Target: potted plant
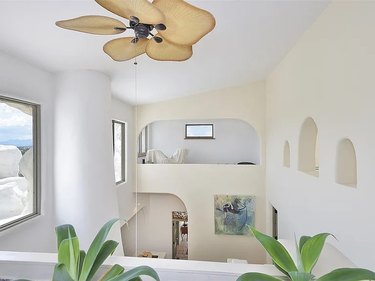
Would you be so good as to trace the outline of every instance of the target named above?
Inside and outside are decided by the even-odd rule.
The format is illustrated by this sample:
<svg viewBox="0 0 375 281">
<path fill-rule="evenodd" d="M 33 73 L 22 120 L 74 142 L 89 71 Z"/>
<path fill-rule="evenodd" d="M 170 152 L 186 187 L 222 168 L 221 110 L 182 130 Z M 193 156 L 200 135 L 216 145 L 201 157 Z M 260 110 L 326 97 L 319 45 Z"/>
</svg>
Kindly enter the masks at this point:
<svg viewBox="0 0 375 281">
<path fill-rule="evenodd" d="M 284 280 L 297 281 L 350 281 L 371 280 L 375 280 L 375 273 L 369 270 L 358 268 L 341 268 L 334 270 L 327 274 L 318 278 L 313 275 L 312 271 L 320 255 L 327 237 L 332 234 L 326 233 L 321 233 L 312 237 L 306 236 L 301 237 L 298 244 L 296 240 L 297 263 L 296 265 L 288 252 L 283 245 L 274 238 L 257 231 L 255 228 L 250 228 L 255 237 L 262 245 L 271 257 L 274 264 L 285 276 L 279 277 L 271 276 L 266 274 L 253 272 L 242 274 L 236 281 L 280 281 Z"/>
<path fill-rule="evenodd" d="M 106 240 L 107 235 L 117 219 L 112 219 L 103 226 L 98 233 L 91 244 L 87 252 L 80 250 L 79 245 L 79 240 L 73 226 L 68 224 L 56 227 L 58 254 L 58 262 L 55 266 L 52 281 L 90 281 L 95 277 L 100 267 L 109 256 L 112 255 L 119 243 L 112 240 Z M 97 280 L 102 281 L 124 281 L 131 280 L 133 281 L 140 280 L 139 276 L 143 275 L 147 275 L 159 281 L 159 277 L 155 270 L 147 266 L 140 266 L 127 271 L 120 265 L 115 264 Z M 28 281 L 23 278 L 16 281 Z"/>
</svg>

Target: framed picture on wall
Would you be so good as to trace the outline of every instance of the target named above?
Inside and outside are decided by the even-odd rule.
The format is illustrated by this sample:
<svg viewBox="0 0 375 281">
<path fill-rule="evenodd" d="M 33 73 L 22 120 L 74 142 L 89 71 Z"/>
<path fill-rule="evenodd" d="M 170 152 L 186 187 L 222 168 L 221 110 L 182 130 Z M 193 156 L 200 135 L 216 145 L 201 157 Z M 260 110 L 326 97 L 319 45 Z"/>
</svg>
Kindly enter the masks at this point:
<svg viewBox="0 0 375 281">
<path fill-rule="evenodd" d="M 215 234 L 234 235 L 250 235 L 249 227 L 255 226 L 255 196 L 241 195 L 214 195 L 214 206 Z"/>
</svg>

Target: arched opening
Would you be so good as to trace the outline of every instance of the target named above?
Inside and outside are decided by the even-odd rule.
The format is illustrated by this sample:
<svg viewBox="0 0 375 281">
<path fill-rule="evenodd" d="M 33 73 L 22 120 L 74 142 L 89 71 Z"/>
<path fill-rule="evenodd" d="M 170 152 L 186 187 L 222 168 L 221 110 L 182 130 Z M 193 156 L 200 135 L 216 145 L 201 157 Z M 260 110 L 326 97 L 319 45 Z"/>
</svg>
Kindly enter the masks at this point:
<svg viewBox="0 0 375 281">
<path fill-rule="evenodd" d="M 138 158 L 138 163 L 153 164 L 223 164 L 259 165 L 261 161 L 261 155 L 260 151 L 261 147 L 259 136 L 255 128 L 246 122 L 238 119 L 206 119 L 202 120 L 165 120 L 152 122 L 145 127 L 140 134 L 138 144 L 139 149 Z"/>
<path fill-rule="evenodd" d="M 336 181 L 337 183 L 353 187 L 357 187 L 357 166 L 356 155 L 354 147 L 352 142 L 348 139 L 342 139 L 339 143 L 337 148 L 336 161 Z"/>
<path fill-rule="evenodd" d="M 313 119 L 309 117 L 304 122 L 301 129 L 299 141 L 299 145 L 298 168 L 299 170 L 312 175 L 317 176 L 319 175 L 319 151 L 318 130 L 316 124 Z"/>
<path fill-rule="evenodd" d="M 185 203 L 176 195 L 164 193 L 137 193 L 138 212 L 128 219 L 128 223 L 121 228 L 125 256 L 135 256 L 159 258 L 166 258 L 170 259 L 174 257 L 180 259 L 187 259 L 188 234 L 186 228 L 188 223 L 187 210 Z M 177 215 L 171 215 L 174 213 L 185 214 L 179 220 Z M 176 232 L 175 225 L 178 227 Z M 180 251 L 187 250 L 184 252 Z"/>
<path fill-rule="evenodd" d="M 290 146 L 288 141 L 285 141 L 284 145 L 283 160 L 283 166 L 288 167 L 289 169 L 290 165 Z"/>
</svg>

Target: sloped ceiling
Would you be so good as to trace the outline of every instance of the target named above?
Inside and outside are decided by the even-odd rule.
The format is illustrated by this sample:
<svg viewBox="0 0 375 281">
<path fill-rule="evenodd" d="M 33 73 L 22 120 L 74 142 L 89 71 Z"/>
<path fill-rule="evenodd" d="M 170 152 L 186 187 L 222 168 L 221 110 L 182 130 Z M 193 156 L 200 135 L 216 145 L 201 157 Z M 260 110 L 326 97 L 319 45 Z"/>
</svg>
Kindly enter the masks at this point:
<svg viewBox="0 0 375 281">
<path fill-rule="evenodd" d="M 99 36 L 64 30 L 55 26 L 55 21 L 85 15 L 106 15 L 121 19 L 100 7 L 94 0 L 74 1 L 70 0 L 22 1 L 0 1 L 0 51 L 16 56 L 31 63 L 53 72 L 83 69 L 96 70 L 108 74 L 112 79 L 113 95 L 130 103 L 149 103 L 201 92 L 239 85 L 265 78 L 287 53 L 303 33 L 314 21 L 327 5 L 329 1 L 282 1 L 222 0 L 212 1 L 188 1 L 193 4 L 211 12 L 216 18 L 216 28 L 193 47 L 194 54 L 190 60 L 183 62 L 160 62 L 154 61 L 145 56 L 139 57 L 137 67 L 130 61 L 120 63 L 112 61 L 102 50 L 103 45 L 110 40 L 124 35 L 108 36 Z M 135 88 L 135 77 L 137 77 L 138 94 L 136 101 Z"/>
</svg>

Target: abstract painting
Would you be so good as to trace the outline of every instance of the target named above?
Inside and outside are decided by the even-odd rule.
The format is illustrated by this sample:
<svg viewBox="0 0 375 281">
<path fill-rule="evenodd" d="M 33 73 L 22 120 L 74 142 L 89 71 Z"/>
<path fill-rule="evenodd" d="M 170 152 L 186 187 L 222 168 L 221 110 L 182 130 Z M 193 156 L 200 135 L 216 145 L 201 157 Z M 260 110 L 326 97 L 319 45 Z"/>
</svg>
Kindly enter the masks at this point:
<svg viewBox="0 0 375 281">
<path fill-rule="evenodd" d="M 241 195 L 215 195 L 214 198 L 215 234 L 238 235 L 250 235 L 249 226 L 255 226 L 255 196 Z"/>
</svg>

